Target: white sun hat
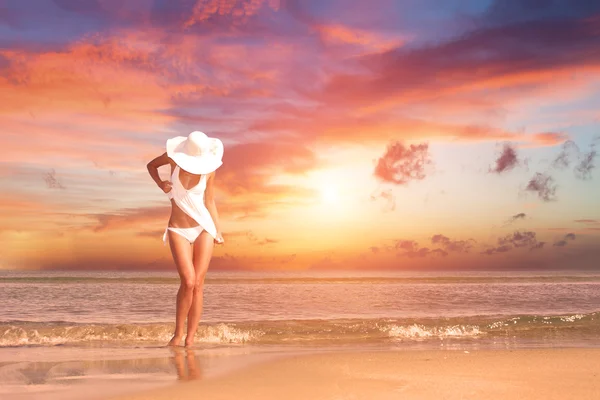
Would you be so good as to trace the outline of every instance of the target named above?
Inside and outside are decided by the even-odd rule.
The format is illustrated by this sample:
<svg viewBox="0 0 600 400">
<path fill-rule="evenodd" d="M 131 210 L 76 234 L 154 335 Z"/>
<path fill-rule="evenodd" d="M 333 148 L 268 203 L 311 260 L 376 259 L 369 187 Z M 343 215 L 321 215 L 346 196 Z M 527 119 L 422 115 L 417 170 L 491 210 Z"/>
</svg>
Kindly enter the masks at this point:
<svg viewBox="0 0 600 400">
<path fill-rule="evenodd" d="M 214 171 L 222 165 L 222 160 L 224 148 L 220 139 L 208 137 L 205 133 L 199 131 L 195 131 L 190 133 L 187 137 L 183 136 L 174 137 L 166 141 L 166 151 L 168 156 L 182 169 L 193 174 L 207 174 Z"/>
</svg>

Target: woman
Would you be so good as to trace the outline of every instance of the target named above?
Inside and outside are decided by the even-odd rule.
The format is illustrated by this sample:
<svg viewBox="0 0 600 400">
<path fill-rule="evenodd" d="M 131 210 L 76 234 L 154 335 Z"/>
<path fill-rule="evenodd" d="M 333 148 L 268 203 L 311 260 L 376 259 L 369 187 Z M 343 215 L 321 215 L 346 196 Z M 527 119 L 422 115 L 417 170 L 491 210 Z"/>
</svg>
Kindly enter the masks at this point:
<svg viewBox="0 0 600 400">
<path fill-rule="evenodd" d="M 186 347 L 191 346 L 201 317 L 203 302 L 203 284 L 212 254 L 214 244 L 224 242 L 221 232 L 217 210 L 214 199 L 214 190 L 215 170 L 222 165 L 223 145 L 219 139 L 211 138 L 199 131 L 194 131 L 187 137 L 178 136 L 167 140 L 165 153 L 150 161 L 147 166 L 150 175 L 156 183 L 169 197 L 172 207 L 170 218 L 163 237 L 164 243 L 168 239 L 171 251 L 181 282 L 177 295 L 176 310 L 176 325 L 174 334 L 168 345 L 179 346 L 184 334 L 184 327 L 187 317 Z M 170 180 L 162 181 L 158 173 L 158 168 L 168 163 L 171 167 Z"/>
</svg>

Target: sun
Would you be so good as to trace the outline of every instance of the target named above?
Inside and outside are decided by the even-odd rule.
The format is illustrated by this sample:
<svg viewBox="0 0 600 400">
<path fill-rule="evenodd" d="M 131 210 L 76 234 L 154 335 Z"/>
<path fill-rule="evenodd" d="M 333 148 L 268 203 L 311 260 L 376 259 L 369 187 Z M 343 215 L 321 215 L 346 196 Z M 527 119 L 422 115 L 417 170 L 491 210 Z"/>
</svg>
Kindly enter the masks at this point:
<svg viewBox="0 0 600 400">
<path fill-rule="evenodd" d="M 321 199 L 323 203 L 328 204 L 339 204 L 340 197 L 337 189 L 334 187 L 327 185 L 328 186 L 323 186 L 320 191 L 321 193 Z"/>
</svg>

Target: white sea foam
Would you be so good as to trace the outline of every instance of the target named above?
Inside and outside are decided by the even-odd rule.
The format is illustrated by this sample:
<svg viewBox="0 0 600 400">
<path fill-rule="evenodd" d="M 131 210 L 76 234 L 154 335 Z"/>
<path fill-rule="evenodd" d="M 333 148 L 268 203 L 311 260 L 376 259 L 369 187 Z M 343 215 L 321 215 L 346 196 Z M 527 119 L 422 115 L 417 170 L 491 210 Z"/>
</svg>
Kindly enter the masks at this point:
<svg viewBox="0 0 600 400">
<path fill-rule="evenodd" d="M 41 327 L 13 326 L 3 326 L 0 330 L 0 347 L 36 345 L 59 345 L 69 343 L 75 343 L 101 341 L 108 342 L 167 342 L 172 336 L 173 328 L 172 324 L 134 325 L 92 325 L 54 326 Z M 238 329 L 223 323 L 212 326 L 201 326 L 196 335 L 196 340 L 200 342 L 213 343 L 244 343 L 259 338 L 264 332 Z"/>
<path fill-rule="evenodd" d="M 255 340 L 264 335 L 264 332 L 256 330 L 248 330 L 248 331 L 232 327 L 226 324 L 220 324 L 213 326 L 207 326 L 200 334 L 199 341 L 210 343 L 244 343 Z"/>
<path fill-rule="evenodd" d="M 464 326 L 460 325 L 436 327 L 428 327 L 416 324 L 403 326 L 393 324 L 380 327 L 381 331 L 388 334 L 391 338 L 398 339 L 411 339 L 440 338 L 475 337 L 484 334 L 477 326 L 469 325 Z"/>
<path fill-rule="evenodd" d="M 451 338 L 474 338 L 484 335 L 490 337 L 510 335 L 514 337 L 545 337 L 555 333 L 554 326 L 573 326 L 573 330 L 567 331 L 573 335 L 593 335 L 600 330 L 600 313 L 559 315 L 551 316 L 531 315 L 507 316 L 503 319 L 484 316 L 432 318 L 374 319 L 328 319 L 252 321 L 201 323 L 194 340 L 199 343 L 222 344 L 257 344 L 338 343 L 383 343 L 391 341 L 413 340 L 418 341 Z M 105 342 L 128 346 L 132 343 L 166 343 L 171 337 L 175 326 L 171 323 L 121 324 L 79 324 L 60 322 L 11 321 L 0 324 L 0 347 L 40 345 L 48 346 L 89 342 Z"/>
<path fill-rule="evenodd" d="M 585 317 L 585 315 L 581 314 L 575 314 L 577 315 L 566 316 L 560 317 L 560 320 L 566 322 L 573 322 L 577 320 L 579 320 Z"/>
</svg>

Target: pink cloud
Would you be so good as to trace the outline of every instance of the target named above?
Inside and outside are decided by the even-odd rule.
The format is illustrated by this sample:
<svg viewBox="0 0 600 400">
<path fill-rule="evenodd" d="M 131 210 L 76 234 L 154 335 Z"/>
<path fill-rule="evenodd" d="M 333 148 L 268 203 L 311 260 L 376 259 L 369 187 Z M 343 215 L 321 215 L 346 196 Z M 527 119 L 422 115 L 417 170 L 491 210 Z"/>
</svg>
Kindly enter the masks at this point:
<svg viewBox="0 0 600 400">
<path fill-rule="evenodd" d="M 393 142 L 388 145 L 385 153 L 378 161 L 373 174 L 382 181 L 399 185 L 404 185 L 413 180 L 423 180 L 425 177 L 426 167 L 432 164 L 428 150 L 428 144 L 422 143 L 417 145 L 413 144 L 407 147 L 401 142 Z"/>
<path fill-rule="evenodd" d="M 246 23 L 251 17 L 256 16 L 261 9 L 268 7 L 274 11 L 278 11 L 280 7 L 280 0 L 197 0 L 193 8 L 192 13 L 183 24 L 184 28 L 190 28 L 196 24 L 200 24 L 215 19 L 220 19 L 227 18 L 228 22 L 235 25 Z"/>
<path fill-rule="evenodd" d="M 393 193 L 391 189 L 387 189 L 383 190 L 377 189 L 372 193 L 370 197 L 373 202 L 379 199 L 383 199 L 385 203 L 383 210 L 385 212 L 390 212 L 395 210 L 396 206 L 396 198 Z"/>
</svg>

